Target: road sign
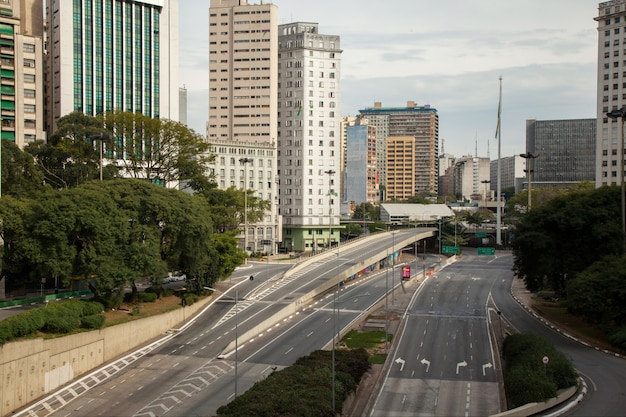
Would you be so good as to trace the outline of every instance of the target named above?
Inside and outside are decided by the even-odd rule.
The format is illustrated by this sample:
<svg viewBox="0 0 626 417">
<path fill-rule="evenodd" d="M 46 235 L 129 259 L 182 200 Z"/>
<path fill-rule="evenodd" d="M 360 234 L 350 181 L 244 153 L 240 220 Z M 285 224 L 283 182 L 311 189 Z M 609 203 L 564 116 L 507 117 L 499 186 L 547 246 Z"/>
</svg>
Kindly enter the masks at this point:
<svg viewBox="0 0 626 417">
<path fill-rule="evenodd" d="M 486 237 L 486 232 L 476 232 L 475 235 L 477 237 Z"/>
<path fill-rule="evenodd" d="M 495 255 L 495 248 L 491 247 L 479 247 L 477 251 L 478 255 Z"/>
<path fill-rule="evenodd" d="M 457 246 L 444 246 L 446 245 L 442 246 L 442 253 L 445 254 L 459 254 L 460 252 L 460 248 Z"/>
</svg>

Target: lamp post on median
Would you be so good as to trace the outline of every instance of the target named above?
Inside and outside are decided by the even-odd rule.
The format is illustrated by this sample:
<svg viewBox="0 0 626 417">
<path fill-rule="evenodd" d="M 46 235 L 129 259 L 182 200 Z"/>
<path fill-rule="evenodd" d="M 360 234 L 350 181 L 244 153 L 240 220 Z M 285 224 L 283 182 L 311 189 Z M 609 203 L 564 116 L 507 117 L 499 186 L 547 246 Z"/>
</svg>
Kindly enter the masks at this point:
<svg viewBox="0 0 626 417">
<path fill-rule="evenodd" d="M 482 180 L 481 183 L 485 184 L 485 188 L 483 200 L 483 208 L 486 209 L 487 207 L 486 203 L 487 195 L 487 190 L 488 184 L 492 181 L 488 180 Z"/>
<path fill-rule="evenodd" d="M 388 273 L 389 265 L 386 265 L 385 278 L 385 352 L 388 353 L 388 291 L 389 293 L 388 286 Z M 386 262 L 389 262 L 389 252 L 387 247 Z M 376 227 L 375 229 L 385 232 L 386 230 Z"/>
<path fill-rule="evenodd" d="M 532 201 L 532 189 L 531 184 L 533 168 L 534 163 L 532 162 L 535 158 L 539 157 L 539 154 L 533 154 L 529 152 L 524 153 L 519 155 L 526 160 L 526 170 L 523 170 L 527 173 L 528 205 L 528 213 L 531 209 Z"/>
<path fill-rule="evenodd" d="M 253 159 L 245 157 L 238 160 L 244 165 L 244 188 L 243 186 L 244 194 L 244 251 L 246 254 L 246 261 L 247 263 L 248 239 L 247 213 L 247 195 L 248 191 L 247 176 L 247 163 L 253 164 Z"/>
<path fill-rule="evenodd" d="M 238 385 L 237 387 L 238 379 L 238 300 L 239 302 L 238 295 L 238 288 L 235 291 L 235 299 L 234 297 L 235 305 L 235 367 L 234 390 L 234 396 L 236 399 L 238 392 Z M 203 289 L 220 293 L 224 296 L 233 299 L 221 291 L 210 287 L 205 286 Z"/>
<path fill-rule="evenodd" d="M 332 176 L 337 172 L 329 168 L 329 170 L 323 172 L 329 175 L 329 181 L 328 185 L 329 189 L 328 193 L 329 199 L 329 228 L 328 247 L 329 251 L 332 247 L 331 239 L 332 235 L 332 225 L 333 221 L 332 212 L 333 195 L 332 184 Z"/>
<path fill-rule="evenodd" d="M 622 235 L 623 239 L 622 246 L 623 254 L 626 254 L 626 205 L 625 196 L 624 173 L 625 166 L 624 165 L 624 117 L 626 117 L 626 107 L 622 107 L 621 109 L 616 109 L 606 113 L 606 116 L 614 120 L 618 118 L 620 121 L 619 126 L 618 139 L 620 143 L 619 162 L 617 166 L 620 171 L 619 179 L 621 187 L 620 191 L 621 207 L 622 229 Z"/>
</svg>

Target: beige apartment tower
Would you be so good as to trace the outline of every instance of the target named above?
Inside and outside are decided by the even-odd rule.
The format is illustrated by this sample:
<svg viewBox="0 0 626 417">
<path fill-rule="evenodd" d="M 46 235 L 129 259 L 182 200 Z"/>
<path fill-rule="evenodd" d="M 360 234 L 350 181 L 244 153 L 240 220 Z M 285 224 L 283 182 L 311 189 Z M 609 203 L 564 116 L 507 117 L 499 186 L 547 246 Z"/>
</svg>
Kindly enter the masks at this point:
<svg viewBox="0 0 626 417">
<path fill-rule="evenodd" d="M 43 128 L 44 113 L 43 108 L 44 97 L 43 80 L 43 0 L 0 0 L 0 45 L 1 101 L 1 139 L 13 141 L 20 148 L 37 140 L 45 140 L 45 134 Z"/>
<path fill-rule="evenodd" d="M 277 153 L 278 41 L 278 8 L 271 4 L 248 4 L 247 0 L 211 0 L 209 11 L 209 108 L 207 128 L 207 137 L 216 156 L 214 168 L 218 185 L 221 189 L 233 187 L 253 192 L 255 196 L 271 202 L 271 207 L 263 220 L 254 224 L 244 224 L 245 233 L 239 236 L 240 247 L 248 252 L 274 253 L 281 239 L 281 220 L 278 215 L 277 176 Z"/>
<path fill-rule="evenodd" d="M 415 138 L 412 136 L 392 136 L 387 138 L 386 145 L 387 199 L 388 201 L 403 200 L 407 199 L 415 194 L 415 160 Z"/>
</svg>

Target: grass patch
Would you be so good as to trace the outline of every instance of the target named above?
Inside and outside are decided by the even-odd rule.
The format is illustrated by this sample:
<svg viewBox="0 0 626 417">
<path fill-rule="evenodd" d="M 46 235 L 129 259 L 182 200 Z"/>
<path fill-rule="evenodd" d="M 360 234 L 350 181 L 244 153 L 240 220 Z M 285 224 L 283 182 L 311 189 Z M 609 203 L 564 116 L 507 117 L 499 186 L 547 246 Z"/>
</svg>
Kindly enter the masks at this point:
<svg viewBox="0 0 626 417">
<path fill-rule="evenodd" d="M 602 331 L 588 324 L 581 318 L 572 315 L 568 312 L 566 307 L 562 306 L 559 302 L 554 302 L 542 301 L 535 299 L 533 307 L 540 316 L 560 327 L 564 329 L 570 334 L 576 337 L 606 349 L 613 349 Z"/>
<path fill-rule="evenodd" d="M 171 295 L 149 303 L 143 303 L 139 306 L 130 304 L 123 304 L 120 309 L 105 312 L 105 327 L 108 327 L 139 319 L 169 312 L 181 308 L 181 298 L 175 295 Z"/>
<path fill-rule="evenodd" d="M 345 345 L 349 348 L 360 348 L 371 349 L 381 344 L 385 343 L 385 331 L 375 331 L 361 332 L 353 330 L 344 337 L 344 341 Z M 388 341 L 391 342 L 392 336 L 390 333 L 388 336 Z"/>
<path fill-rule="evenodd" d="M 369 362 L 374 365 L 379 364 L 384 364 L 387 358 L 387 354 L 379 353 L 374 353 L 369 356 Z"/>
</svg>

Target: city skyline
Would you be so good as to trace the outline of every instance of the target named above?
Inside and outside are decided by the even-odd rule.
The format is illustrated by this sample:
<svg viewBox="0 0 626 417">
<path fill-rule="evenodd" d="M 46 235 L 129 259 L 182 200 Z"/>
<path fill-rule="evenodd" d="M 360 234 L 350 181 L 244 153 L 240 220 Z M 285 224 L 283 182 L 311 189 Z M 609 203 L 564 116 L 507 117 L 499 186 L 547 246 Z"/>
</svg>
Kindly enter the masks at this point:
<svg viewBox="0 0 626 417">
<path fill-rule="evenodd" d="M 587 118 L 595 118 L 597 57 L 597 24 L 593 19 L 598 13 L 598 3 L 581 0 L 555 0 L 549 3 L 532 0 L 517 4 L 484 0 L 468 3 L 455 0 L 425 3 L 408 0 L 397 0 L 392 4 L 345 0 L 339 3 L 322 0 L 314 3 L 275 0 L 279 13 L 279 24 L 298 21 L 319 23 L 321 32 L 338 34 L 342 39 L 342 100 L 340 112 L 342 116 L 351 116 L 379 101 L 385 106 L 404 106 L 408 100 L 437 109 L 440 117 L 439 139 L 446 152 L 459 156 L 478 152 L 479 156 L 497 157 L 497 143 L 494 139 L 498 106 L 499 76 L 503 76 L 502 123 L 502 157 L 525 152 L 525 128 L 527 119 L 541 120 Z M 208 3 L 198 0 L 186 0 L 180 4 L 180 83 L 188 89 L 188 121 L 191 128 L 204 135 L 208 111 Z M 252 5 L 261 2 L 249 0 Z"/>
</svg>

